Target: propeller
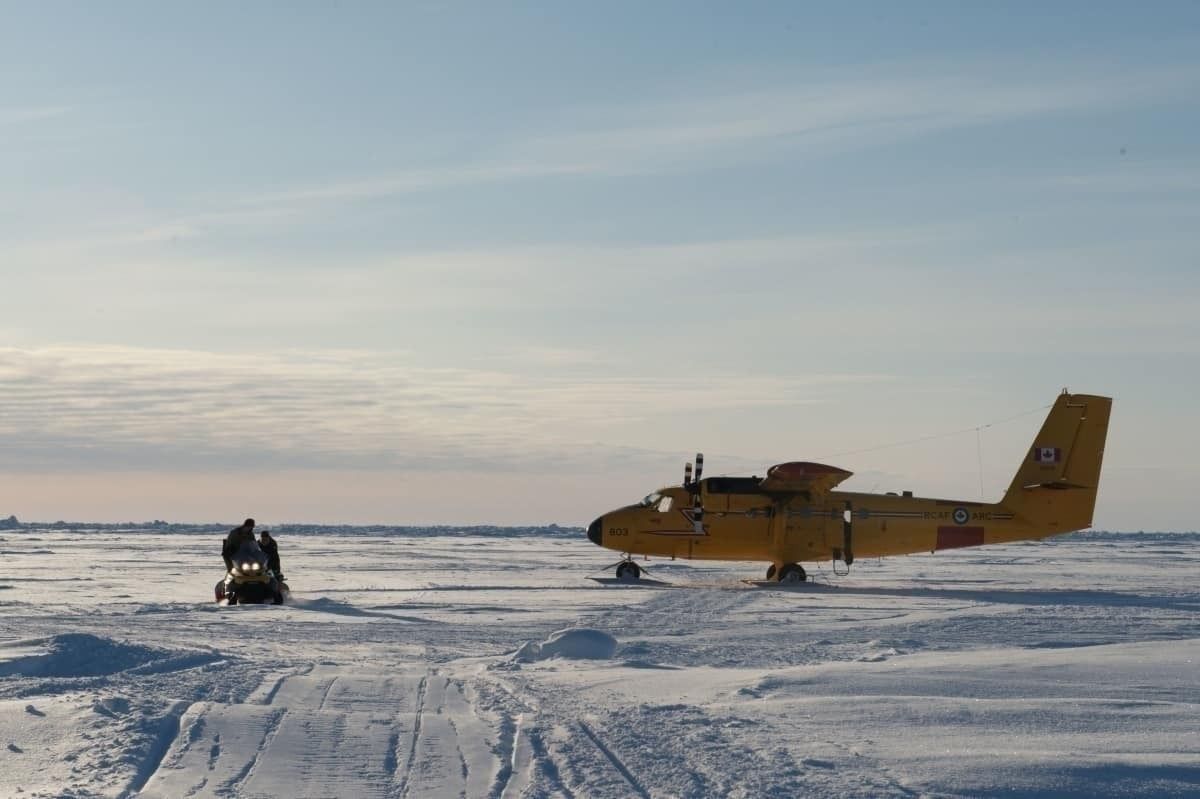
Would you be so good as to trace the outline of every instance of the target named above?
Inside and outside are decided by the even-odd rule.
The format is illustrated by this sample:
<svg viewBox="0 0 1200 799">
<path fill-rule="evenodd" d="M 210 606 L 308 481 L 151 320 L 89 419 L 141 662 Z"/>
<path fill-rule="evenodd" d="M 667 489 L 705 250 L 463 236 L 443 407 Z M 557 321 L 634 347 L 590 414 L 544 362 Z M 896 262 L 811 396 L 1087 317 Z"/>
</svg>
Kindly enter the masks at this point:
<svg viewBox="0 0 1200 799">
<path fill-rule="evenodd" d="M 693 468 L 692 464 L 689 462 L 685 464 L 683 486 L 686 488 L 690 488 L 692 483 Z"/>
<path fill-rule="evenodd" d="M 703 523 L 704 511 L 701 498 L 700 487 L 700 482 L 703 472 L 703 465 L 704 461 L 702 453 L 697 453 L 695 461 L 694 480 L 692 484 L 693 508 L 693 526 L 694 532 L 698 535 L 704 534 Z M 690 465 L 687 470 L 690 471 Z"/>
</svg>

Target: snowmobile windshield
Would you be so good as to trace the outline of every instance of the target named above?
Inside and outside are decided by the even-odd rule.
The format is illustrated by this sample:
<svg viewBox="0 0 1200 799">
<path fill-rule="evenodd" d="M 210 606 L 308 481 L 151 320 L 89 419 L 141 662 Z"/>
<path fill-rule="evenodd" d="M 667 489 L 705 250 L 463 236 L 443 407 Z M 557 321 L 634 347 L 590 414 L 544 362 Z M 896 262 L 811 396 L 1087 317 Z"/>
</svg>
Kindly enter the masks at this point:
<svg viewBox="0 0 1200 799">
<path fill-rule="evenodd" d="M 266 553 L 261 549 L 257 542 L 251 541 L 242 544 L 232 558 L 234 568 L 245 574 L 253 574 L 267 571 L 268 561 Z"/>
</svg>

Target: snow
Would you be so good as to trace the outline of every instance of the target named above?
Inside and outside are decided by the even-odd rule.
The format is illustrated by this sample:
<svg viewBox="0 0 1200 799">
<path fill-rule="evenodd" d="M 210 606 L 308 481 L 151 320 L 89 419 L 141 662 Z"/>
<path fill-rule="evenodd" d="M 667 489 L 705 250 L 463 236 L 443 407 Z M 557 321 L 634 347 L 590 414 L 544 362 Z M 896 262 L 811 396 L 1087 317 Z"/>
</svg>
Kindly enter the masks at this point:
<svg viewBox="0 0 1200 799">
<path fill-rule="evenodd" d="M 208 653 L 178 653 L 147 646 L 118 642 L 87 633 L 67 633 L 36 641 L 20 641 L 10 645 L 0 645 L 0 658 L 7 651 L 12 655 L 28 651 L 32 646 L 39 651 L 21 656 L 12 656 L 0 662 L 0 677 L 12 675 L 47 677 L 69 677 L 106 675 L 121 672 L 136 674 L 161 669 L 168 670 L 180 667 L 180 660 L 189 665 L 218 659 L 219 655 Z"/>
<path fill-rule="evenodd" d="M 653 587 L 602 580 L 611 557 L 576 532 L 520 530 L 510 537 L 491 527 L 480 532 L 306 529 L 278 537 L 292 595 L 286 606 L 215 607 L 210 594 L 220 571 L 219 534 L 55 529 L 6 531 L 0 580 L 0 797 L 581 797 L 1194 796 L 1200 794 L 1200 591 L 1196 587 L 1199 535 L 1107 534 L 857 563 L 845 579 L 813 567 L 815 582 L 792 587 L 752 585 L 762 564 L 651 562 Z"/>
<path fill-rule="evenodd" d="M 565 659 L 611 659 L 616 650 L 618 641 L 612 636 L 602 631 L 584 628 L 575 628 L 556 631 L 544 642 L 528 642 L 520 647 L 512 658 L 516 661 L 525 662 L 558 658 Z"/>
</svg>

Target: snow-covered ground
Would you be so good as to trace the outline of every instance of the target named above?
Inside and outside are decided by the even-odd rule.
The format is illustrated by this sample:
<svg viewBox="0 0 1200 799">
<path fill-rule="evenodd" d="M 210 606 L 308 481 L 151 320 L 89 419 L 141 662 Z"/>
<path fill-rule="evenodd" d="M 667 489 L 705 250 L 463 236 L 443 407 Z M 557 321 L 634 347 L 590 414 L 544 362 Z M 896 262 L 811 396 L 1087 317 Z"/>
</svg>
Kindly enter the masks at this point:
<svg viewBox="0 0 1200 799">
<path fill-rule="evenodd" d="M 217 608 L 212 588 L 220 576 L 219 535 L 4 530 L 0 535 L 0 797 L 255 797 L 1200 796 L 1200 536 L 1104 535 L 858 563 L 845 579 L 814 569 L 816 582 L 790 589 L 751 586 L 762 565 L 651 562 L 652 577 L 671 586 L 622 586 L 592 581 L 615 558 L 575 535 L 279 535 L 284 567 L 294 592 L 289 606 Z"/>
</svg>

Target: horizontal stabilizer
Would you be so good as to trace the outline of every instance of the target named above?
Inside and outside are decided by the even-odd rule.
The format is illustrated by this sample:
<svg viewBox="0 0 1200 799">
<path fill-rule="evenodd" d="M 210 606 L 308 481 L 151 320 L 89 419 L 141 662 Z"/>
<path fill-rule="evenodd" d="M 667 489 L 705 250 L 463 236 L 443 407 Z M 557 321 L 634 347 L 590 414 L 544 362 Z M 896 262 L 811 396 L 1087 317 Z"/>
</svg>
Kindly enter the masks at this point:
<svg viewBox="0 0 1200 799">
<path fill-rule="evenodd" d="M 1060 480 L 1056 481 L 1030 484 L 1023 487 L 1026 490 L 1041 488 L 1056 490 L 1071 489 L 1087 489 L 1092 487 Z"/>
</svg>

